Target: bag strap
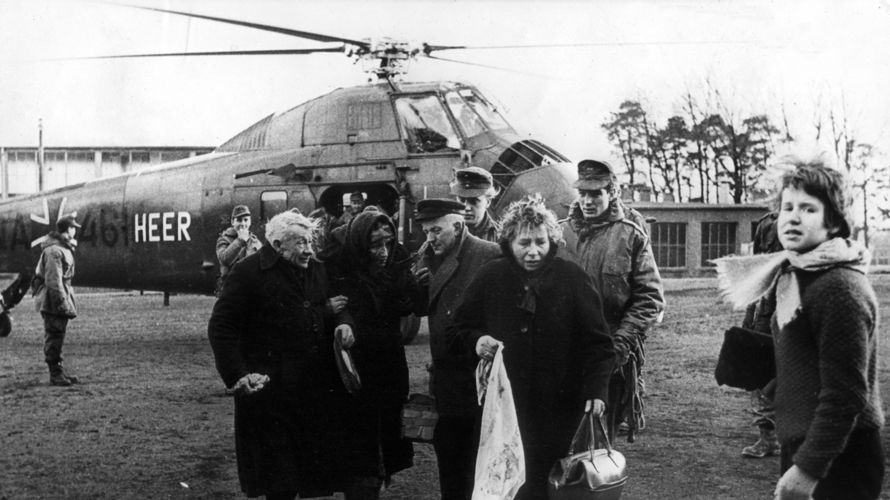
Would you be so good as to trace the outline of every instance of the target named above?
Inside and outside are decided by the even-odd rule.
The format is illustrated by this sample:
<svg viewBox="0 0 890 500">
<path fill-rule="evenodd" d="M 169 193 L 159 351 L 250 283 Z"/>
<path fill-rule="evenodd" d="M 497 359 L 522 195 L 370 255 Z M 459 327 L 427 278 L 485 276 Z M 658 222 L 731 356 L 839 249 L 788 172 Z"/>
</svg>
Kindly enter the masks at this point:
<svg viewBox="0 0 890 500">
<path fill-rule="evenodd" d="M 577 452 L 579 446 L 586 433 L 589 437 L 586 444 L 587 449 L 592 457 L 596 446 L 596 434 L 597 428 L 602 435 L 607 453 L 611 457 L 612 447 L 601 416 L 596 418 L 596 426 L 594 426 L 594 420 L 591 409 L 586 409 L 583 415 L 569 447 L 567 457 Z"/>
</svg>

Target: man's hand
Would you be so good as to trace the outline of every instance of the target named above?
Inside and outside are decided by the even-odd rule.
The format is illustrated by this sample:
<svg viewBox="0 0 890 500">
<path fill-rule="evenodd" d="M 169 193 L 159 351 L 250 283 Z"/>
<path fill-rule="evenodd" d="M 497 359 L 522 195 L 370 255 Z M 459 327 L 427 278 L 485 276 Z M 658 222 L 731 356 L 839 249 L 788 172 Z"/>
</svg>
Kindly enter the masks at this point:
<svg viewBox="0 0 890 500">
<path fill-rule="evenodd" d="M 327 300 L 327 307 L 334 315 L 344 310 L 348 303 L 348 298 L 343 295 L 337 295 L 339 296 L 332 297 Z"/>
<path fill-rule="evenodd" d="M 491 360 L 493 359 L 499 347 L 499 342 L 491 336 L 485 335 L 478 339 L 475 348 L 477 354 L 481 359 Z"/>
<path fill-rule="evenodd" d="M 592 416 L 597 418 L 601 417 L 604 413 L 605 409 L 605 404 L 602 400 L 598 399 L 594 399 L 592 400 L 587 400 L 585 404 L 585 412 L 591 412 Z"/>
<path fill-rule="evenodd" d="M 350 348 L 354 344 L 355 340 L 351 326 L 347 324 L 341 324 L 336 327 L 334 333 L 335 337 L 340 341 L 341 345 L 345 348 Z"/>
<path fill-rule="evenodd" d="M 429 285 L 430 275 L 430 270 L 426 267 L 418 269 L 414 272 L 415 278 L 418 284 L 423 287 Z"/>
<path fill-rule="evenodd" d="M 249 373 L 238 380 L 229 391 L 230 392 L 237 395 L 248 395 L 253 394 L 263 389 L 266 383 L 270 382 L 270 378 L 266 375 L 257 373 Z"/>
<path fill-rule="evenodd" d="M 240 227 L 236 229 L 238 239 L 242 240 L 244 242 L 248 242 L 250 235 L 249 228 L 245 227 Z"/>
<path fill-rule="evenodd" d="M 796 465 L 792 465 L 783 475 L 778 482 L 774 494 L 774 499 L 781 500 L 810 500 L 819 480 L 805 472 Z"/>
<path fill-rule="evenodd" d="M 627 343 L 620 339 L 615 339 L 613 343 L 615 352 L 615 358 L 616 368 L 620 368 L 624 366 L 628 361 L 630 356 L 630 347 Z"/>
</svg>

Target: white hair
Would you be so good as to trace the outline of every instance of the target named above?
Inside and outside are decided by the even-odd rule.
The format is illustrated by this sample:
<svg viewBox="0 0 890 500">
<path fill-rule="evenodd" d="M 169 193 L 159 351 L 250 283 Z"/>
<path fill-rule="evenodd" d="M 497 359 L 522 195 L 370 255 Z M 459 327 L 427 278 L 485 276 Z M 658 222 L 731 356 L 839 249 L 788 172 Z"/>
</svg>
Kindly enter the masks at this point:
<svg viewBox="0 0 890 500">
<path fill-rule="evenodd" d="M 295 211 L 289 210 L 278 214 L 271 218 L 267 223 L 265 229 L 266 240 L 270 243 L 277 240 L 282 241 L 290 234 L 294 233 L 298 227 L 307 230 L 310 235 L 314 235 L 318 223 Z"/>
</svg>

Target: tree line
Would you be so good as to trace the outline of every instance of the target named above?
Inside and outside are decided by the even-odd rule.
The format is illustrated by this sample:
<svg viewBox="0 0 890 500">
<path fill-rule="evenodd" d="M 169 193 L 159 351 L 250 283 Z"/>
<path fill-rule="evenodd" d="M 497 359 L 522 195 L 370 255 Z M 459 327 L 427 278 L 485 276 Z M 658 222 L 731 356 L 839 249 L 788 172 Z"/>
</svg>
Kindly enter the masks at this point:
<svg viewBox="0 0 890 500">
<path fill-rule="evenodd" d="M 637 188 L 644 186 L 650 190 L 654 201 L 721 203 L 746 203 L 763 199 L 772 187 L 768 174 L 768 167 L 782 145 L 800 139 L 825 145 L 834 156 L 838 167 L 846 170 L 851 179 L 856 202 L 854 206 L 861 217 L 857 229 L 867 234 L 890 215 L 890 165 L 875 145 L 860 140 L 852 125 L 843 98 L 840 106 L 824 105 L 820 100 L 816 102 L 808 124 L 794 133 L 783 105 L 777 114 L 778 120 L 767 113 L 744 113 L 729 103 L 718 90 L 708 84 L 706 97 L 702 102 L 688 90 L 682 97 L 680 111 L 660 123 L 640 100 L 626 100 L 600 124 L 625 166 L 628 184 Z"/>
</svg>

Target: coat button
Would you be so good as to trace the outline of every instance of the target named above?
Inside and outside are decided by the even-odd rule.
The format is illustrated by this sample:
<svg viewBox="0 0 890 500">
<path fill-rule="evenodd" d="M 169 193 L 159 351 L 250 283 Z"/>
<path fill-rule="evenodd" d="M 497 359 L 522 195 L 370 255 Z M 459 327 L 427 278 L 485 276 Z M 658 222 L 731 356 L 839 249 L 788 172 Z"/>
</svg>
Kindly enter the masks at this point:
<svg viewBox="0 0 890 500">
<path fill-rule="evenodd" d="M 311 305 L 309 301 L 304 301 L 303 303 L 303 307 L 309 309 Z"/>
<path fill-rule="evenodd" d="M 526 326 L 522 326 L 520 329 L 521 332 L 523 333 L 527 333 L 528 331 L 528 327 Z"/>
</svg>

